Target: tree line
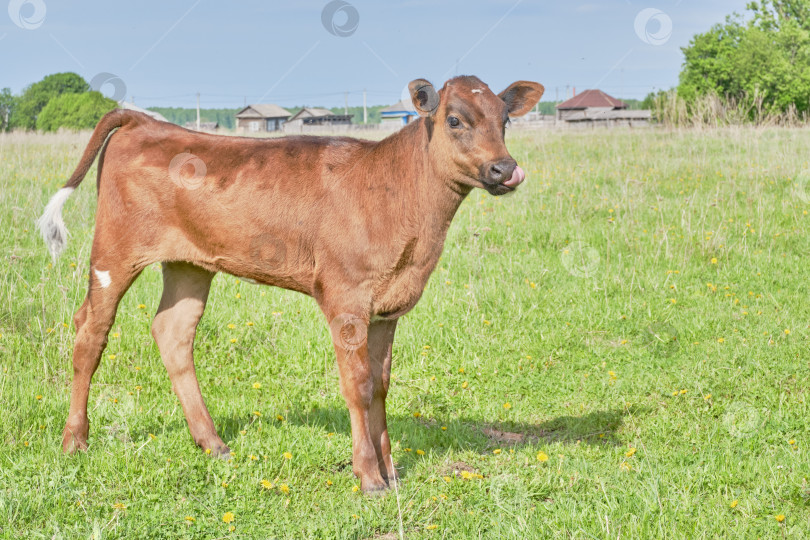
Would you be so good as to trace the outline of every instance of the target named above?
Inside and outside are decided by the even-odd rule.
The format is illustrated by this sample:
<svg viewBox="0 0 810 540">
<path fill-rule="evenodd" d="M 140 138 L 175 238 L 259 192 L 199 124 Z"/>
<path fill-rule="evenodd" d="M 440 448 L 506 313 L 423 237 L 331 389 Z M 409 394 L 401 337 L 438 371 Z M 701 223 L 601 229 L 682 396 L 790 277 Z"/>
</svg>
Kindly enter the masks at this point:
<svg viewBox="0 0 810 540">
<path fill-rule="evenodd" d="M 92 129 L 105 114 L 117 106 L 116 102 L 91 89 L 89 84 L 78 74 L 68 72 L 48 75 L 41 80 L 28 86 L 18 95 L 14 95 L 9 88 L 0 89 L 0 131 L 15 129 L 54 131 L 62 127 L 73 129 Z"/>
<path fill-rule="evenodd" d="M 807 120 L 810 113 L 810 0 L 761 0 L 748 3 L 744 14 L 732 14 L 722 23 L 714 25 L 709 31 L 694 36 L 688 46 L 682 48 L 684 59 L 677 88 L 648 95 L 644 102 L 645 108 L 652 108 L 658 120 L 673 124 L 706 123 L 789 123 Z"/>
</svg>

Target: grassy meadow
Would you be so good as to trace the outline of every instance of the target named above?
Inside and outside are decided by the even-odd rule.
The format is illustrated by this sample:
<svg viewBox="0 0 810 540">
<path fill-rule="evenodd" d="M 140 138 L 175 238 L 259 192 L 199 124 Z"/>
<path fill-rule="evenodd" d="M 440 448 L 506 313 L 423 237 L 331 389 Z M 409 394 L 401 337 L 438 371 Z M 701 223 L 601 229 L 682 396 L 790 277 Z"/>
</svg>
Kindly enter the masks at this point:
<svg viewBox="0 0 810 540">
<path fill-rule="evenodd" d="M 450 230 L 445 251 L 420 303 L 398 326 L 388 411 L 394 457 L 404 481 L 385 498 L 365 498 L 351 472 L 351 435 L 326 322 L 311 299 L 295 293 L 247 284 L 227 275 L 217 275 L 196 342 L 196 364 L 204 396 L 219 431 L 235 454 L 230 462 L 209 458 L 195 446 L 148 328 L 162 292 L 159 265 L 148 268 L 124 298 L 90 394 L 90 451 L 65 457 L 59 445 L 68 406 L 73 336 L 72 316 L 85 296 L 95 208 L 95 168 L 64 208 L 70 236 L 67 252 L 53 265 L 33 225 L 46 202 L 73 171 L 89 135 L 0 135 L 0 424 L 0 537 L 7 538 L 406 538 L 804 538 L 810 530 L 810 131 L 795 129 L 687 131 L 528 132 L 515 129 L 507 134 L 510 151 L 527 172 L 527 182 L 514 194 L 498 199 L 477 190 L 464 202 Z"/>
</svg>

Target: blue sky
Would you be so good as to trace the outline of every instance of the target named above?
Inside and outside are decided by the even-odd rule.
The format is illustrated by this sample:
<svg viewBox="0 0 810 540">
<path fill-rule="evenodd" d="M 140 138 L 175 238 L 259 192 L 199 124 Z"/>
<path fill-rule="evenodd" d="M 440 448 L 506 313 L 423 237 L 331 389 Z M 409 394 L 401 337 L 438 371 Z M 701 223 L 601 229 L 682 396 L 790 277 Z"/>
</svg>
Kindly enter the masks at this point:
<svg viewBox="0 0 810 540">
<path fill-rule="evenodd" d="M 202 107 L 239 107 L 245 102 L 272 102 L 284 106 L 303 105 L 340 106 L 347 91 L 350 105 L 361 105 L 363 88 L 367 90 L 369 105 L 397 102 L 410 79 L 426 78 L 438 86 L 455 74 L 476 74 L 496 92 L 518 79 L 534 80 L 546 85 L 546 99 L 563 98 L 566 90 L 598 87 L 617 97 L 642 98 L 651 90 L 675 86 L 682 61 L 681 49 L 695 33 L 704 31 L 734 11 L 743 12 L 747 0 L 620 0 L 598 1 L 494 0 L 490 1 L 424 0 L 391 1 L 341 0 L 336 5 L 324 0 L 255 1 L 174 0 L 129 2 L 99 1 L 9 0 L 8 14 L 0 13 L 0 87 L 10 86 L 14 92 L 52 72 L 75 71 L 90 81 L 100 73 L 114 74 L 120 81 L 100 87 L 105 94 L 125 94 L 142 106 L 193 106 L 200 91 Z M 323 11 L 328 5 L 335 14 L 324 23 Z"/>
</svg>

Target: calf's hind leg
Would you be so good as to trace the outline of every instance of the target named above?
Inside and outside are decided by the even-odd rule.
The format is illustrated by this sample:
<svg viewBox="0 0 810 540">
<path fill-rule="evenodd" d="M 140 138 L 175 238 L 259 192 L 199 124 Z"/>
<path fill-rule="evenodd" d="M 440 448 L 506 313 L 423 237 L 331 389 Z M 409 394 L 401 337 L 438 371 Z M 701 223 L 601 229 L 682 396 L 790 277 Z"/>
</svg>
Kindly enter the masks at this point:
<svg viewBox="0 0 810 540">
<path fill-rule="evenodd" d="M 152 334 L 158 346 L 174 390 L 180 401 L 189 426 L 189 430 L 196 444 L 218 456 L 227 457 L 230 451 L 217 433 L 212 419 L 205 405 L 197 379 L 193 358 L 193 345 L 198 323 L 203 314 L 214 273 L 187 263 L 170 262 L 162 264 L 164 288 L 160 304 L 152 326 Z"/>
<path fill-rule="evenodd" d="M 140 271 L 121 265 L 107 265 L 103 258 L 96 257 L 91 260 L 91 275 L 87 297 L 73 318 L 77 333 L 74 345 L 73 358 L 74 371 L 68 417 L 63 432 L 62 448 L 64 452 L 71 453 L 86 449 L 89 430 L 87 406 L 91 380 L 99 364 L 101 355 L 106 345 L 109 331 L 114 321 L 119 302 Z"/>
</svg>

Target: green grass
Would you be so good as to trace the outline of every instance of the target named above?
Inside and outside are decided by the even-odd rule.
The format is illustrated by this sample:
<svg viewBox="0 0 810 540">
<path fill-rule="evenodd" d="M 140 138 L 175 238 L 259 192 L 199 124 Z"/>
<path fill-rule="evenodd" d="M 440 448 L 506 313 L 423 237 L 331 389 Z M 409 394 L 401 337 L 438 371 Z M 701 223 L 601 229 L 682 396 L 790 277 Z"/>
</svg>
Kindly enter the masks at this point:
<svg viewBox="0 0 810 540">
<path fill-rule="evenodd" d="M 4 268 L 0 279 L 0 537 L 301 537 L 396 538 L 401 527 L 408 538 L 508 537 L 647 538 L 802 538 L 810 528 L 810 389 L 808 271 L 810 207 L 810 132 L 742 129 L 708 132 L 608 131 L 581 133 L 511 132 L 508 145 L 529 176 L 515 195 L 497 199 L 477 191 L 463 204 L 451 228 L 444 254 L 418 306 L 399 324 L 388 407 L 394 457 L 404 477 L 398 492 L 378 500 L 353 491 L 350 429 L 326 324 L 311 298 L 238 282 L 232 276 L 218 275 L 196 341 L 197 375 L 218 430 L 236 454 L 230 463 L 206 457 L 194 444 L 148 328 L 160 296 L 160 267 L 149 267 L 124 299 L 90 394 L 90 445 L 88 453 L 64 457 L 59 446 L 68 403 L 73 333 L 71 318 L 85 296 L 95 203 L 94 170 L 64 209 L 71 236 L 67 251 L 53 267 L 33 225 L 44 204 L 74 169 L 88 136 L 0 136 L 0 239 Z"/>
</svg>

